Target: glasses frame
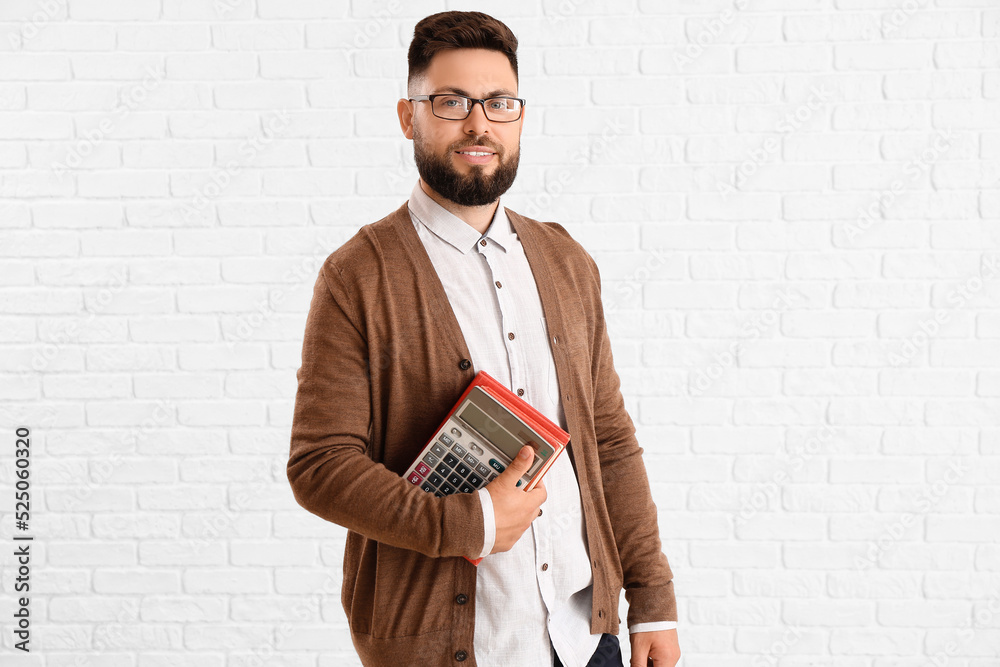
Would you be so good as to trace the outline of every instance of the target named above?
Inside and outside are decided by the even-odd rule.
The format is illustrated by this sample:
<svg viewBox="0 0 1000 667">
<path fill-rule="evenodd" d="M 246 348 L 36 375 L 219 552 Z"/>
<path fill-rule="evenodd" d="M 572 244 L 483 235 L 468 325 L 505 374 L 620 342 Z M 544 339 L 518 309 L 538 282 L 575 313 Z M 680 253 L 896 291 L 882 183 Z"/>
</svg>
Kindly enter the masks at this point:
<svg viewBox="0 0 1000 667">
<path fill-rule="evenodd" d="M 508 96 L 499 96 L 483 99 L 473 98 L 455 93 L 439 93 L 441 94 L 421 95 L 416 95 L 407 99 L 410 101 L 431 101 L 431 106 L 432 114 L 436 117 L 446 120 L 466 120 L 469 116 L 477 103 L 481 105 L 483 109 L 485 117 L 491 122 L 503 123 L 516 122 L 521 119 L 526 101 L 525 99 Z M 435 113 L 433 100 L 439 97 L 458 97 L 466 99 L 470 102 L 466 116 L 462 118 L 446 118 Z M 489 117 L 488 113 L 485 107 L 485 102 L 493 99 L 513 99 L 519 101 L 520 105 L 519 114 L 517 118 L 510 120 L 495 120 Z"/>
</svg>

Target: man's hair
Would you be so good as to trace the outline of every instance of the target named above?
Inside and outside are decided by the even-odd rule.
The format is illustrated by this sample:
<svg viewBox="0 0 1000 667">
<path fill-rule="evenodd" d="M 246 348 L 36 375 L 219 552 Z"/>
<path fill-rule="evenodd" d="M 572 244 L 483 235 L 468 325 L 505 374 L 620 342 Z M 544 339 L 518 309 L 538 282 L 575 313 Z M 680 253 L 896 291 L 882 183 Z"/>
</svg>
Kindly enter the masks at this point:
<svg viewBox="0 0 1000 667">
<path fill-rule="evenodd" d="M 472 11 L 446 11 L 427 16 L 416 24 L 408 53 L 408 91 L 414 94 L 419 91 L 409 90 L 415 81 L 427 71 L 434 55 L 441 50 L 463 48 L 478 48 L 498 51 L 504 54 L 510 62 L 516 81 L 518 77 L 517 54 L 518 40 L 510 29 L 502 22 L 484 13 Z"/>
</svg>

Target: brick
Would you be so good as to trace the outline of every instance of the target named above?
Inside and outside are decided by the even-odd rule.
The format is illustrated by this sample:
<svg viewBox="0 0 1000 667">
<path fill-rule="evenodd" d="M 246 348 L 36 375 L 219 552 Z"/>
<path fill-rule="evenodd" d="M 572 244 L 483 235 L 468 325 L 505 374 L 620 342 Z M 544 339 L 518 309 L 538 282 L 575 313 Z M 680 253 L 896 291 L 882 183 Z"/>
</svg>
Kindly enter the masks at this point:
<svg viewBox="0 0 1000 667">
<path fill-rule="evenodd" d="M 143 594 L 150 595 L 176 593 L 180 592 L 181 573 L 169 570 L 156 570 L 140 569 L 136 570 L 120 569 L 98 569 L 93 572 L 93 581 L 94 591 L 100 594 Z"/>
<path fill-rule="evenodd" d="M 71 75 L 70 61 L 68 57 L 63 55 L 30 53 L 18 54 L 3 53 L 4 66 L 0 71 L 0 81 L 26 81 L 33 82 L 44 80 L 63 81 L 76 76 L 75 63 Z"/>
<path fill-rule="evenodd" d="M 210 374 L 174 373 L 150 375 L 137 375 L 133 377 L 135 398 L 164 398 L 168 399 L 203 398 L 218 398 L 222 396 L 222 379 Z"/>
<path fill-rule="evenodd" d="M 304 92 L 301 86 L 295 83 L 271 83 L 255 82 L 250 84 L 234 83 L 219 83 L 214 88 L 215 92 L 214 97 L 217 108 L 224 109 L 273 109 L 275 100 L 280 100 L 283 108 L 292 108 L 304 106 Z"/>
<path fill-rule="evenodd" d="M 120 228 L 125 221 L 121 204 L 113 202 L 83 201 L 66 202 L 52 201 L 43 201 L 33 204 L 33 218 L 35 227 L 55 229 L 60 228 L 80 229 L 101 228 Z M 73 267 L 61 266 L 60 270 L 70 274 Z"/>
<path fill-rule="evenodd" d="M 53 541 L 47 544 L 48 550 L 48 564 L 57 567 L 131 566 L 136 565 L 136 544 L 128 542 L 85 542 Z"/>
<path fill-rule="evenodd" d="M 159 18 L 160 12 L 160 0 L 73 0 L 68 3 L 70 18 L 80 20 L 122 21 L 139 20 L 151 20 Z"/>
<path fill-rule="evenodd" d="M 212 45 L 217 49 L 228 51 L 243 50 L 253 52 L 272 50 L 301 50 L 305 45 L 305 32 L 331 24 L 308 22 L 304 25 L 289 23 L 269 23 L 258 25 L 240 23 L 211 25 Z M 332 24 L 340 26 L 346 27 L 346 24 Z"/>
<path fill-rule="evenodd" d="M 837 69 L 850 70 L 886 70 L 931 69 L 934 65 L 934 53 L 932 44 L 899 42 L 889 43 L 854 43 L 834 46 L 834 65 Z"/>
<path fill-rule="evenodd" d="M 178 24 L 157 24 L 152 25 L 138 25 L 122 26 L 117 28 L 117 51 L 167 51 L 172 52 L 193 50 L 200 51 L 208 50 L 211 44 L 211 34 L 208 26 L 202 26 Z"/>
<path fill-rule="evenodd" d="M 238 53 L 201 53 L 197 54 L 179 54 L 166 56 L 166 61 L 165 71 L 168 78 L 180 80 L 200 80 L 206 78 L 206 73 L 210 73 L 210 80 L 249 79 L 254 79 L 257 73 L 257 58 L 254 54 Z"/>
<path fill-rule="evenodd" d="M 812 71 L 829 69 L 833 62 L 833 52 L 827 46 L 782 45 L 780 46 L 740 46 L 736 48 L 736 69 L 740 72 L 779 72 Z"/>
<path fill-rule="evenodd" d="M 123 398 L 131 396 L 131 379 L 125 375 L 83 375 L 61 374 L 57 376 L 50 376 L 43 378 L 43 384 L 46 397 L 57 398 L 99 399 L 104 398 Z"/>
<path fill-rule="evenodd" d="M 264 594 L 270 592 L 270 568 L 202 568 L 187 568 L 183 573 L 184 583 L 184 590 L 194 594 L 228 593 L 235 594 Z"/>
<path fill-rule="evenodd" d="M 176 513 L 168 512 L 155 513 L 150 511 L 132 512 L 121 511 L 96 515 L 93 519 L 93 536 L 106 540 L 129 538 L 145 540 L 175 538 L 179 536 L 180 517 Z M 117 478 L 129 484 L 128 475 L 116 474 Z M 124 465 L 115 460 L 116 470 Z M 105 476 L 100 476 L 101 483 L 105 483 Z"/>
<path fill-rule="evenodd" d="M 213 165 L 213 147 L 197 141 L 129 141 L 122 148 L 122 160 L 124 167 L 132 169 L 199 168 L 207 168 Z"/>
<path fill-rule="evenodd" d="M 259 17 L 266 19 L 342 19 L 347 18 L 349 7 L 348 0 L 257 0 Z"/>
<path fill-rule="evenodd" d="M 283 81 L 298 79 L 348 79 L 352 73 L 347 60 L 335 56 L 331 56 L 330 52 L 311 53 L 300 51 L 290 52 L 267 52 L 260 54 L 260 74 L 262 79 L 277 79 Z M 290 105 L 284 98 L 279 98 L 287 106 L 301 106 L 301 104 Z M 291 100 L 298 102 L 299 94 Z"/>
</svg>

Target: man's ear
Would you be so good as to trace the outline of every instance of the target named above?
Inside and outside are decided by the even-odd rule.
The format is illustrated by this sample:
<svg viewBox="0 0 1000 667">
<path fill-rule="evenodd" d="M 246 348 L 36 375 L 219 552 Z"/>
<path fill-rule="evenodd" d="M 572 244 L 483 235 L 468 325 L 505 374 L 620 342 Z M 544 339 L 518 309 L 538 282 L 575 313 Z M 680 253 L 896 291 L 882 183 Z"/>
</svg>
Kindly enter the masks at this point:
<svg viewBox="0 0 1000 667">
<path fill-rule="evenodd" d="M 397 114 L 399 118 L 400 126 L 403 133 L 406 138 L 412 140 L 413 138 L 413 108 L 412 103 L 408 100 L 401 98 L 397 103 Z"/>
</svg>

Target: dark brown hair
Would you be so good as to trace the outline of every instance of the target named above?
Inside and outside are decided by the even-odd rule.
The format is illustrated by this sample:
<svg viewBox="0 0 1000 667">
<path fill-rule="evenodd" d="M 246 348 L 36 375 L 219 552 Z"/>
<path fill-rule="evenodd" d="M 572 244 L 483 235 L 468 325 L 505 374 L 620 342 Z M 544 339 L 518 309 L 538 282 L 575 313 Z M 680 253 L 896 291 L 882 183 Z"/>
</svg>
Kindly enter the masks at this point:
<svg viewBox="0 0 1000 667">
<path fill-rule="evenodd" d="M 517 54 L 518 40 L 504 23 L 484 13 L 472 11 L 446 11 L 427 16 L 416 24 L 408 53 L 408 89 L 413 81 L 426 72 L 434 55 L 441 50 L 461 48 L 478 48 L 499 51 L 509 59 L 516 81 L 518 77 Z"/>
</svg>

